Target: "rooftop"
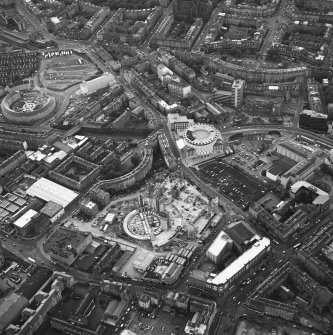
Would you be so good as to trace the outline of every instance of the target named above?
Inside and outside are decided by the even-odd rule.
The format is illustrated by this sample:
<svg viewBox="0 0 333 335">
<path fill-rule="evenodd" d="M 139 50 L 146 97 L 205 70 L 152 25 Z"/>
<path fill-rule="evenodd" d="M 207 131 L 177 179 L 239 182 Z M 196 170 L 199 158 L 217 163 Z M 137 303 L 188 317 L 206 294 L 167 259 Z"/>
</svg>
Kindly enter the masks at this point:
<svg viewBox="0 0 333 335">
<path fill-rule="evenodd" d="M 9 324 L 17 317 L 18 317 L 23 308 L 27 306 L 28 304 L 28 300 L 22 296 L 16 293 L 12 293 L 7 297 L 0 303 L 0 333 L 2 333 Z"/>
<path fill-rule="evenodd" d="M 329 194 L 322 190 L 317 187 L 314 186 L 306 181 L 298 181 L 292 185 L 290 190 L 291 190 L 292 193 L 295 194 L 303 187 L 313 191 L 314 192 L 318 195 L 314 200 L 312 203 L 315 205 L 321 205 L 326 203 L 329 199 Z"/>
<path fill-rule="evenodd" d="M 79 195 L 77 193 L 69 189 L 49 180 L 45 178 L 41 178 L 33 184 L 28 188 L 26 192 L 28 195 L 36 197 L 48 202 L 48 201 L 52 201 L 65 208 L 69 204 Z"/>
<path fill-rule="evenodd" d="M 49 201 L 41 210 L 40 212 L 43 213 L 49 217 L 52 217 L 57 214 L 57 213 L 63 209 L 64 208 L 60 205 L 52 201 Z"/>
<path fill-rule="evenodd" d="M 17 293 L 22 295 L 24 297 L 29 300 L 38 292 L 45 283 L 52 275 L 53 271 L 48 269 L 44 267 L 39 267 L 31 276 L 30 278 L 25 281 L 17 291 Z"/>
<path fill-rule="evenodd" d="M 185 122 L 189 122 L 190 120 L 185 116 L 181 116 L 177 113 L 174 114 L 170 113 L 172 114 L 168 114 L 168 122 L 170 123 Z"/>
<path fill-rule="evenodd" d="M 248 241 L 252 238 L 255 234 L 250 227 L 245 221 L 238 221 L 231 223 L 225 230 L 225 231 L 232 239 L 234 241 L 238 244 L 241 245 L 243 242 Z"/>
<path fill-rule="evenodd" d="M 270 246 L 270 240 L 264 236 L 263 238 L 254 244 L 251 248 L 246 251 L 233 262 L 226 268 L 222 271 L 214 278 L 210 278 L 206 281 L 214 285 L 223 285 L 234 276 L 243 268 L 263 251 Z"/>
<path fill-rule="evenodd" d="M 26 213 L 22 215 L 19 219 L 14 222 L 14 225 L 19 228 L 24 228 L 31 220 L 37 213 L 35 210 L 31 209 L 29 209 Z"/>
<path fill-rule="evenodd" d="M 309 149 L 311 148 L 306 148 L 303 146 L 291 141 L 285 141 L 287 142 L 280 143 L 279 146 L 293 152 L 294 153 L 304 158 L 305 158 L 313 151 Z"/>
<path fill-rule="evenodd" d="M 209 253 L 215 256 L 216 257 L 218 257 L 220 254 L 227 246 L 232 244 L 232 241 L 230 237 L 223 231 L 221 231 L 212 243 L 207 251 Z"/>
</svg>

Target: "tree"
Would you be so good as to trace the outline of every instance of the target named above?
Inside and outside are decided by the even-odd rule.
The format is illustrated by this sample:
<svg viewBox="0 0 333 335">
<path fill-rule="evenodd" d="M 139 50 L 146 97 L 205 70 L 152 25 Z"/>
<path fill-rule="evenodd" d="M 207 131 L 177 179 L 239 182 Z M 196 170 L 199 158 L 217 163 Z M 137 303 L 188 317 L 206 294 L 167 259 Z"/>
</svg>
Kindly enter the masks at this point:
<svg viewBox="0 0 333 335">
<path fill-rule="evenodd" d="M 121 164 L 120 159 L 117 157 L 115 157 L 111 163 L 110 165 L 110 169 L 114 170 L 115 171 L 119 169 Z"/>
<path fill-rule="evenodd" d="M 267 52 L 267 54 L 266 59 L 270 61 L 277 62 L 278 62 L 282 59 L 281 58 L 277 51 L 272 49 L 269 49 Z"/>
<path fill-rule="evenodd" d="M 232 56 L 239 58 L 242 56 L 242 53 L 240 49 L 233 47 L 235 48 L 231 48 L 228 53 Z"/>
</svg>

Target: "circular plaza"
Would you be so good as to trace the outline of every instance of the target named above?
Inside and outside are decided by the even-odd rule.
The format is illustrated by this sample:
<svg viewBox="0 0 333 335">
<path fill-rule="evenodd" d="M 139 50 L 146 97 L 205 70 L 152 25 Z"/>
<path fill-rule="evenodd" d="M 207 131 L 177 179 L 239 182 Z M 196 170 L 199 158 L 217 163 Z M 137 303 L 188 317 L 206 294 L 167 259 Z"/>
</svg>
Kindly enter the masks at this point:
<svg viewBox="0 0 333 335">
<path fill-rule="evenodd" d="M 201 156 L 205 156 L 211 154 L 214 150 L 214 146 L 217 141 L 221 141 L 222 137 L 220 133 L 217 129 L 210 125 L 206 124 L 195 124 L 190 127 L 185 131 L 184 136 L 184 141 L 187 146 L 192 148 L 196 150 L 197 154 Z"/>
<path fill-rule="evenodd" d="M 2 100 L 1 105 L 1 110 L 4 117 L 9 120 L 13 122 L 30 122 L 34 121 L 39 120 L 49 115 L 55 109 L 56 105 L 55 97 L 47 93 L 37 89 L 33 90 L 26 88 L 21 88 L 15 89 L 15 86 L 10 93 Z"/>
<path fill-rule="evenodd" d="M 160 220 L 158 216 L 153 209 L 137 209 L 130 212 L 125 218 L 123 223 L 123 227 L 126 234 L 131 237 L 138 240 L 150 240 L 152 235 L 158 234 L 161 230 L 160 224 Z"/>
</svg>

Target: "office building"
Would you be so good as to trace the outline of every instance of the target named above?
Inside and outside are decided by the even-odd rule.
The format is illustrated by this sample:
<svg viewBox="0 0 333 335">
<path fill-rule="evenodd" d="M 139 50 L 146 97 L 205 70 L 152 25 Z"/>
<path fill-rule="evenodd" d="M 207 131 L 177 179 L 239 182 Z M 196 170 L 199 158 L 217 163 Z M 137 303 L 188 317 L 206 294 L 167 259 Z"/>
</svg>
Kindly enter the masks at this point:
<svg viewBox="0 0 333 335">
<path fill-rule="evenodd" d="M 226 254 L 232 247 L 233 243 L 232 239 L 226 234 L 222 231 L 218 235 L 207 250 L 206 253 L 206 257 L 214 263 L 219 264 L 222 259 Z"/>
<path fill-rule="evenodd" d="M 238 79 L 234 81 L 231 88 L 231 98 L 232 106 L 237 107 L 235 108 L 240 108 L 243 102 L 243 95 L 245 83 L 245 81 L 240 79 Z"/>
</svg>

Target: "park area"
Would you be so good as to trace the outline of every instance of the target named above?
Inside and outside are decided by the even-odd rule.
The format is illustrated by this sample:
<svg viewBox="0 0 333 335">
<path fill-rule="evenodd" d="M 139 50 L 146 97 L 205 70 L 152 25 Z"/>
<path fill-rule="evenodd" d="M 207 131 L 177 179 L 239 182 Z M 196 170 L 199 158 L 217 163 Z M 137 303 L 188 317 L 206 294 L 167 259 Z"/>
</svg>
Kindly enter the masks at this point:
<svg viewBox="0 0 333 335">
<path fill-rule="evenodd" d="M 85 80 L 86 81 L 98 74 L 99 70 L 95 65 L 88 60 L 84 58 L 79 55 L 73 53 L 72 55 L 59 56 L 48 58 L 43 59 L 41 65 L 41 70 L 40 75 L 41 81 L 44 87 L 54 90 L 62 91 L 72 86 L 80 83 Z"/>
</svg>

